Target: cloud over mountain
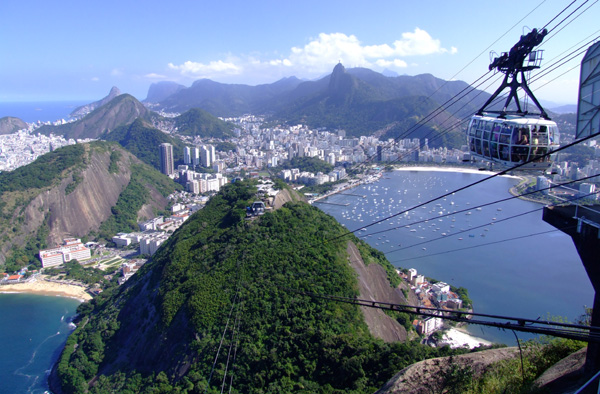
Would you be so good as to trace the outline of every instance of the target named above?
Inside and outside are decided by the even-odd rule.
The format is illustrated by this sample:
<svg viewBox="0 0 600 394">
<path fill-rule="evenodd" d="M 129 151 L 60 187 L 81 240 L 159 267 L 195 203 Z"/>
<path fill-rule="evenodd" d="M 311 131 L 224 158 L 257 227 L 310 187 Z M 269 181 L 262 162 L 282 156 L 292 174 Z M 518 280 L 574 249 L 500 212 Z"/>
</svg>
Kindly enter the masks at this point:
<svg viewBox="0 0 600 394">
<path fill-rule="evenodd" d="M 410 64 L 403 58 L 441 54 L 453 54 L 457 52 L 456 48 L 444 48 L 440 40 L 432 37 L 428 32 L 416 27 L 414 31 L 402 33 L 400 38 L 391 43 L 386 43 L 367 45 L 356 36 L 338 32 L 334 33 L 321 33 L 303 46 L 294 46 L 290 48 L 289 53 L 278 58 L 272 58 L 260 56 L 255 53 L 245 56 L 230 56 L 226 59 L 197 62 L 189 60 L 181 64 L 168 63 L 169 71 L 178 73 L 180 77 L 193 79 L 206 78 L 217 80 L 229 80 L 233 76 L 244 75 L 247 81 L 250 75 L 257 76 L 261 74 L 280 77 L 294 75 L 309 78 L 319 76 L 331 69 L 332 64 L 341 62 L 352 67 L 385 68 L 406 69 Z"/>
</svg>

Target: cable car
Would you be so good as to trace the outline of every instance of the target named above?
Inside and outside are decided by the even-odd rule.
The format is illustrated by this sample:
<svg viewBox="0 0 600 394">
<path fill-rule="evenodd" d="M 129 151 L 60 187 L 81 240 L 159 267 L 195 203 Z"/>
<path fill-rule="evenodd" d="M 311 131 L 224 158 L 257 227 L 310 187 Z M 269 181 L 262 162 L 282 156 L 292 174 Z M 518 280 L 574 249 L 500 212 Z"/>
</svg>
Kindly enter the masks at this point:
<svg viewBox="0 0 600 394">
<path fill-rule="evenodd" d="M 497 164 L 507 167 L 514 167 L 519 164 L 525 163 L 517 169 L 522 170 L 546 170 L 551 164 L 549 153 L 559 147 L 559 131 L 555 122 L 550 119 L 527 85 L 526 72 L 540 68 L 542 57 L 542 50 L 533 51 L 534 47 L 540 44 L 547 33 L 545 29 L 541 31 L 534 29 L 529 33 L 521 37 L 518 43 L 513 46 L 509 52 L 495 58 L 489 66 L 489 70 L 496 69 L 505 74 L 502 84 L 471 119 L 467 131 L 467 144 L 472 157 L 488 161 L 490 165 Z M 517 94 L 518 89 L 522 89 L 538 108 L 540 113 L 531 113 L 523 110 Z M 491 110 L 487 109 L 505 88 L 511 88 L 502 110 Z M 509 106 L 513 100 L 517 110 L 510 110 Z"/>
<path fill-rule="evenodd" d="M 512 116 L 501 118 L 489 116 L 474 115 L 470 121 L 467 134 L 469 149 L 472 156 L 507 167 L 513 167 L 520 163 L 530 162 L 518 168 L 521 170 L 546 170 L 551 164 L 550 156 L 543 156 L 559 147 L 559 132 L 556 123 L 550 120 Z"/>
</svg>

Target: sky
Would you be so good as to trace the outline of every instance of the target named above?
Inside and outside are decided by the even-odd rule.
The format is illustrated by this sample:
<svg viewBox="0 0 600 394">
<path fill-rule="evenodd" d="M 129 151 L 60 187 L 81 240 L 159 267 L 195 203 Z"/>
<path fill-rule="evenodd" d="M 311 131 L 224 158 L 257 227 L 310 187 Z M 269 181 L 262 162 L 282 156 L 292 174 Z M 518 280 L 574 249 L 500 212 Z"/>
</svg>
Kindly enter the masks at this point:
<svg viewBox="0 0 600 394">
<path fill-rule="evenodd" d="M 295 76 L 302 79 L 317 79 L 330 73 L 339 61 L 347 68 L 364 67 L 380 72 L 387 69 L 401 75 L 431 74 L 445 80 L 458 79 L 471 84 L 488 71 L 491 51 L 507 51 L 532 28 L 553 27 L 578 6 L 583 5 L 571 18 L 583 13 L 569 25 L 564 23 L 549 33 L 541 47 L 545 50 L 542 69 L 599 35 L 600 6 L 593 1 L 577 0 L 567 11 L 551 22 L 572 0 L 507 0 L 500 2 L 465 0 L 402 1 L 306 0 L 295 2 L 263 0 L 251 1 L 214 1 L 194 0 L 156 1 L 106 0 L 99 2 L 64 0 L 53 2 L 38 0 L 5 0 L 0 3 L 0 42 L 3 50 L 0 59 L 0 102 L 30 101 L 97 100 L 107 95 L 113 85 L 141 100 L 145 100 L 150 84 L 162 81 L 173 81 L 189 87 L 197 79 L 207 78 L 218 82 L 254 85 L 274 82 L 285 77 Z M 530 85 L 539 99 L 561 104 L 577 104 L 580 56 Z"/>
</svg>

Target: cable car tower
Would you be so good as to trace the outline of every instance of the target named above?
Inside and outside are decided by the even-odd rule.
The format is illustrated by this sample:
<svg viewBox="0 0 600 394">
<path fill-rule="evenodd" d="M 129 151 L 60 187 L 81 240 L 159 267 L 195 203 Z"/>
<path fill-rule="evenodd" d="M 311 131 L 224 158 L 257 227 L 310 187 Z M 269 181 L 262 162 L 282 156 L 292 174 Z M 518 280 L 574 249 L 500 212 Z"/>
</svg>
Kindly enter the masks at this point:
<svg viewBox="0 0 600 394">
<path fill-rule="evenodd" d="M 546 28 L 541 31 L 533 29 L 529 34 L 523 35 L 508 53 L 504 52 L 499 57 L 495 57 L 489 66 L 489 70 L 496 70 L 505 74 L 502 84 L 471 119 L 467 132 L 468 146 L 472 156 L 487 161 L 492 165 L 496 163 L 502 166 L 511 167 L 524 162 L 533 161 L 519 168 L 521 170 L 545 170 L 552 164 L 545 154 L 559 147 L 559 133 L 556 123 L 551 120 L 528 86 L 526 74 L 532 70 L 540 68 L 543 50 L 534 50 L 547 34 Z M 523 109 L 517 93 L 521 88 L 538 108 L 540 113 L 531 113 Z M 501 110 L 487 109 L 506 88 L 510 89 L 508 96 Z M 514 100 L 514 107 L 509 106 Z"/>
</svg>

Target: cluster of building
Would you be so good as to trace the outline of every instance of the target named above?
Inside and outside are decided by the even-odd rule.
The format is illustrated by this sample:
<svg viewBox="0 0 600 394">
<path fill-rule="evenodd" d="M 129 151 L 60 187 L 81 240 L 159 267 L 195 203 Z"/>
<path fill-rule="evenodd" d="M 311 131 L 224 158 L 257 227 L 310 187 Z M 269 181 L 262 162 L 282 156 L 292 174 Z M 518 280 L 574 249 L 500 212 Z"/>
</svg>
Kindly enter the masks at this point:
<svg viewBox="0 0 600 394">
<path fill-rule="evenodd" d="M 140 231 L 129 233 L 119 233 L 111 238 L 117 247 L 127 247 L 131 245 L 139 245 L 140 254 L 145 255 L 152 255 L 157 251 L 161 244 L 165 242 L 173 232 L 183 224 L 190 216 L 194 212 L 202 208 L 202 205 L 196 201 L 190 204 L 174 204 L 172 208 L 173 215 L 166 217 L 160 216 L 138 224 Z"/>
<path fill-rule="evenodd" d="M 309 172 L 301 172 L 298 168 L 290 169 L 285 169 L 280 172 L 279 177 L 287 182 L 301 183 L 307 185 L 318 185 L 329 182 L 334 182 L 342 179 L 346 177 L 346 171 L 344 167 L 337 167 L 327 174 L 320 172 L 316 174 Z"/>
<path fill-rule="evenodd" d="M 223 162 L 216 161 L 216 154 L 214 146 L 210 145 L 203 145 L 199 147 L 192 148 L 188 147 L 184 147 L 184 165 L 179 165 L 176 170 L 174 169 L 173 146 L 168 143 L 164 143 L 159 146 L 160 165 L 160 169 L 162 173 L 171 177 L 184 185 L 187 191 L 196 194 L 211 192 L 217 192 L 228 182 L 227 177 L 223 176 L 222 172 L 225 167 Z M 197 166 L 214 169 L 214 173 L 195 172 L 192 168 Z"/>
<path fill-rule="evenodd" d="M 77 142 L 72 139 L 67 140 L 61 136 L 56 136 L 52 135 L 48 136 L 33 132 L 33 127 L 28 128 L 12 134 L 0 135 L 0 171 L 11 171 L 17 168 L 28 164 L 34 161 L 40 156 L 63 146 L 75 144 Z"/>
<path fill-rule="evenodd" d="M 20 283 L 20 282 L 24 281 L 28 272 L 32 275 L 36 275 L 40 272 L 37 270 L 33 270 L 29 272 L 29 270 L 27 267 L 23 267 L 17 272 L 11 275 L 6 273 L 0 273 L 0 285 Z"/>
<path fill-rule="evenodd" d="M 432 308 L 452 310 L 457 310 L 462 308 L 462 301 L 456 293 L 451 290 L 450 285 L 443 282 L 430 283 L 423 275 L 418 275 L 417 270 L 412 268 L 407 273 L 401 272 L 399 274 L 411 287 L 419 299 L 419 305 L 428 308 Z M 439 317 L 430 316 L 423 319 L 417 319 L 413 321 L 413 325 L 419 334 L 424 335 L 429 335 L 438 330 L 443 328 L 443 319 Z M 435 312 L 430 312 L 435 315 L 441 316 L 442 312 Z"/>
<path fill-rule="evenodd" d="M 230 140 L 238 146 L 235 152 L 221 159 L 233 166 L 276 167 L 283 161 L 297 157 L 317 157 L 333 165 L 338 165 L 359 163 L 373 157 L 380 162 L 422 162 L 445 163 L 461 163 L 465 158 L 465 150 L 449 149 L 444 148 L 436 149 L 429 149 L 427 138 L 421 142 L 419 138 L 381 141 L 375 136 L 347 137 L 344 130 L 328 130 L 324 128 L 312 129 L 304 125 L 297 125 L 286 127 L 263 128 L 263 118 L 256 116 L 249 115 L 243 117 L 223 119 L 236 124 L 236 137 Z"/>
</svg>

